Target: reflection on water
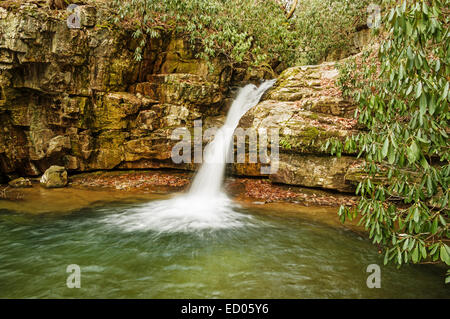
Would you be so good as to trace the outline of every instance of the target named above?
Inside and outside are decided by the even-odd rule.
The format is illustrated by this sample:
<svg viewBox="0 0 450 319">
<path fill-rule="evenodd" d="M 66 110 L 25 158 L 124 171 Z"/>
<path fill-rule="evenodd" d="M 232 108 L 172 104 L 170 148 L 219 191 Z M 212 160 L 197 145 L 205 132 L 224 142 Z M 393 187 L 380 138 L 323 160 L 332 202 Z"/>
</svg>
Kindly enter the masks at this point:
<svg viewBox="0 0 450 319">
<path fill-rule="evenodd" d="M 71 187 L 48 189 L 35 185 L 31 188 L 11 189 L 18 194 L 23 195 L 23 200 L 14 201 L 4 200 L 0 200 L 0 210 L 3 209 L 31 214 L 39 214 L 56 212 L 61 213 L 66 213 L 88 207 L 104 204 L 105 202 L 120 201 L 134 202 L 155 199 L 167 198 L 167 195 L 157 194 L 153 193 L 149 194 L 139 190 L 133 191 L 103 190 L 97 188 L 93 189 L 78 187 Z"/>
<path fill-rule="evenodd" d="M 22 214 L 3 209 L 0 213 L 0 297 L 26 297 L 153 298 L 384 298 L 448 298 L 450 290 L 446 288 L 443 279 L 444 270 L 427 265 L 404 266 L 399 270 L 391 266 L 382 266 L 383 259 L 369 241 L 350 231 L 291 216 L 280 217 L 275 214 L 263 214 L 255 208 L 239 210 L 241 214 L 251 216 L 243 227 L 230 229 L 204 230 L 189 233 L 183 232 L 161 233 L 151 229 L 144 228 L 127 231 L 104 221 L 122 217 L 125 211 L 132 211 L 149 204 L 115 202 L 77 210 L 69 215 L 54 214 L 38 215 Z M 381 265 L 382 289 L 370 289 L 366 287 L 367 266 L 374 263 Z M 77 263 L 81 268 L 81 289 L 69 289 L 66 285 L 66 266 Z"/>
</svg>

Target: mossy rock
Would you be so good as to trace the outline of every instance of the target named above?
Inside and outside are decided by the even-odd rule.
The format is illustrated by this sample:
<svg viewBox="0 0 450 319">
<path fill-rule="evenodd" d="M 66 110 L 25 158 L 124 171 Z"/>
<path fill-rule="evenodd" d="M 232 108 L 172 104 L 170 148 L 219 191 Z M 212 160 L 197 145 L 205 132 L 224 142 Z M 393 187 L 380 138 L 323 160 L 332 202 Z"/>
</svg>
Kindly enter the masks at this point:
<svg viewBox="0 0 450 319">
<path fill-rule="evenodd" d="M 54 165 L 47 169 L 40 179 L 40 183 L 42 187 L 49 188 L 59 188 L 64 187 L 67 185 L 68 181 L 68 177 L 66 169 L 63 167 Z"/>
</svg>

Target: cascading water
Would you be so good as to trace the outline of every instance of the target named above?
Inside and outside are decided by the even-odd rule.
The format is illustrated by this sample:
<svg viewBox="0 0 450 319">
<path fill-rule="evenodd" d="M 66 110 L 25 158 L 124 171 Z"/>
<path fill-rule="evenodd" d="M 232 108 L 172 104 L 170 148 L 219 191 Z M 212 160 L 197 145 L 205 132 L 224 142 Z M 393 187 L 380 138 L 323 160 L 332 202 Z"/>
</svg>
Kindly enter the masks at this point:
<svg viewBox="0 0 450 319">
<path fill-rule="evenodd" d="M 243 226 L 250 217 L 236 211 L 237 205 L 222 192 L 221 187 L 223 182 L 226 160 L 232 144 L 234 132 L 242 116 L 258 103 L 264 93 L 274 84 L 276 80 L 264 81 L 259 87 L 251 84 L 241 88 L 228 113 L 225 124 L 216 132 L 214 140 L 205 147 L 204 154 L 204 162 L 195 176 L 190 189 L 188 193 L 169 200 L 155 201 L 128 211 L 119 216 L 108 216 L 106 222 L 115 224 L 131 231 L 148 229 L 163 232 L 185 232 L 203 229 L 233 228 Z"/>
<path fill-rule="evenodd" d="M 270 80 L 263 83 L 258 87 L 252 84 L 250 84 L 241 89 L 237 97 L 232 104 L 227 116 L 225 124 L 218 130 L 213 141 L 205 147 L 205 151 L 204 162 L 194 179 L 189 194 L 190 197 L 199 197 L 208 198 L 220 195 L 223 179 L 226 161 L 233 137 L 233 134 L 241 118 L 247 111 L 256 106 L 264 93 L 274 84 L 275 80 Z"/>
</svg>

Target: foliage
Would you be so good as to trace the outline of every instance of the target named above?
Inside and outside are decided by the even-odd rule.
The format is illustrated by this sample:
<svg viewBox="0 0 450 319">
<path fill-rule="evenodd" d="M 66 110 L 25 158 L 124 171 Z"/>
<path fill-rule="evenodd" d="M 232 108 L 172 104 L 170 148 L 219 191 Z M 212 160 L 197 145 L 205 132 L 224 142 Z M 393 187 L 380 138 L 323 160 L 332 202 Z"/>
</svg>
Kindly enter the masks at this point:
<svg viewBox="0 0 450 319">
<path fill-rule="evenodd" d="M 287 150 L 291 150 L 292 148 L 292 146 L 290 142 L 284 138 L 282 138 L 279 143 L 282 148 Z"/>
<path fill-rule="evenodd" d="M 370 3 L 378 3 L 381 1 L 369 0 L 352 1 L 346 0 L 313 0 L 309 1 L 301 1 L 295 18 L 297 38 L 301 49 L 299 51 L 297 55 L 297 61 L 301 64 L 314 64 L 319 62 L 326 58 L 331 51 L 347 48 L 352 45 L 352 35 L 357 27 L 365 25 L 367 20 L 366 9 Z"/>
<path fill-rule="evenodd" d="M 226 57 L 230 64 L 245 62 L 254 66 L 274 66 L 282 62 L 286 66 L 315 63 L 323 60 L 331 50 L 351 45 L 351 33 L 355 32 L 355 27 L 365 21 L 365 9 L 370 2 L 378 2 L 374 0 L 351 1 L 347 0 L 322 0 L 300 1 L 293 19 L 286 19 L 285 9 L 291 6 L 290 1 L 267 0 L 145 0 L 113 0 L 113 21 L 134 31 L 133 36 L 140 41 L 134 56 L 141 61 L 144 48 L 149 37 L 159 37 L 162 32 L 176 32 L 187 37 L 200 58 L 210 61 L 219 56 Z"/>
<path fill-rule="evenodd" d="M 194 48 L 200 48 L 198 56 L 208 61 L 220 55 L 226 57 L 230 63 L 239 63 L 246 59 L 251 61 L 253 65 L 259 65 L 273 61 L 292 61 L 296 41 L 293 34 L 290 30 L 290 25 L 286 20 L 284 11 L 276 1 L 234 0 L 230 1 L 220 0 L 137 0 L 123 1 L 115 0 L 114 5 L 118 10 L 118 14 L 115 18 L 115 22 L 126 21 L 135 30 L 134 37 L 140 39 L 140 44 L 136 52 L 136 60 L 142 59 L 142 49 L 145 45 L 147 37 L 159 37 L 161 29 L 168 33 L 173 31 L 186 36 Z"/>
<path fill-rule="evenodd" d="M 450 264 L 449 232 L 450 212 L 448 208 L 450 167 L 449 162 L 449 91 L 450 67 L 449 0 L 403 0 L 399 3 L 387 2 L 392 8 L 386 12 L 380 33 L 383 37 L 381 46 L 372 52 L 368 52 L 342 66 L 340 83 L 345 93 L 352 95 L 359 105 L 355 115 L 367 130 L 342 143 L 334 140 L 330 145 L 341 152 L 359 151 L 359 156 L 364 156 L 366 177 L 359 183 L 356 192 L 362 196 L 356 209 L 340 207 L 339 214 L 342 221 L 355 218 L 358 213 L 361 217 L 360 221 L 369 231 L 374 243 L 385 245 L 385 263 L 392 262 L 397 264 L 426 262 Z"/>
</svg>

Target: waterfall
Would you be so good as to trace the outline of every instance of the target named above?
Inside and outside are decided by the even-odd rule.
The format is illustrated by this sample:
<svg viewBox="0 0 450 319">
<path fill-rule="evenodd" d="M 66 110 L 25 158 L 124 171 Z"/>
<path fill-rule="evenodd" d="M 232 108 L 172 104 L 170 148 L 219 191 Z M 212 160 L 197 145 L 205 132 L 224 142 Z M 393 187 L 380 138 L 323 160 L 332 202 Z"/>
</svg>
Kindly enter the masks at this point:
<svg viewBox="0 0 450 319">
<path fill-rule="evenodd" d="M 213 141 L 205 147 L 204 154 L 204 162 L 195 177 L 190 188 L 189 196 L 209 198 L 219 196 L 223 180 L 227 156 L 231 149 L 233 138 L 233 134 L 242 116 L 253 107 L 257 105 L 263 94 L 274 84 L 275 80 L 264 81 L 258 88 L 253 83 L 241 88 L 228 113 L 225 124 L 218 130 Z"/>
<path fill-rule="evenodd" d="M 119 216 L 106 217 L 105 222 L 116 225 L 127 231 L 151 230 L 159 232 L 189 232 L 201 230 L 207 230 L 242 227 L 251 219 L 250 215 L 245 215 L 237 211 L 238 205 L 231 200 L 221 190 L 227 158 L 233 144 L 233 134 L 241 118 L 246 112 L 257 104 L 266 90 L 274 84 L 276 80 L 264 81 L 259 87 L 250 84 L 240 89 L 229 111 L 224 125 L 217 131 L 213 140 L 204 149 L 204 161 L 194 178 L 189 192 L 167 200 L 156 201 L 130 209 Z"/>
</svg>

